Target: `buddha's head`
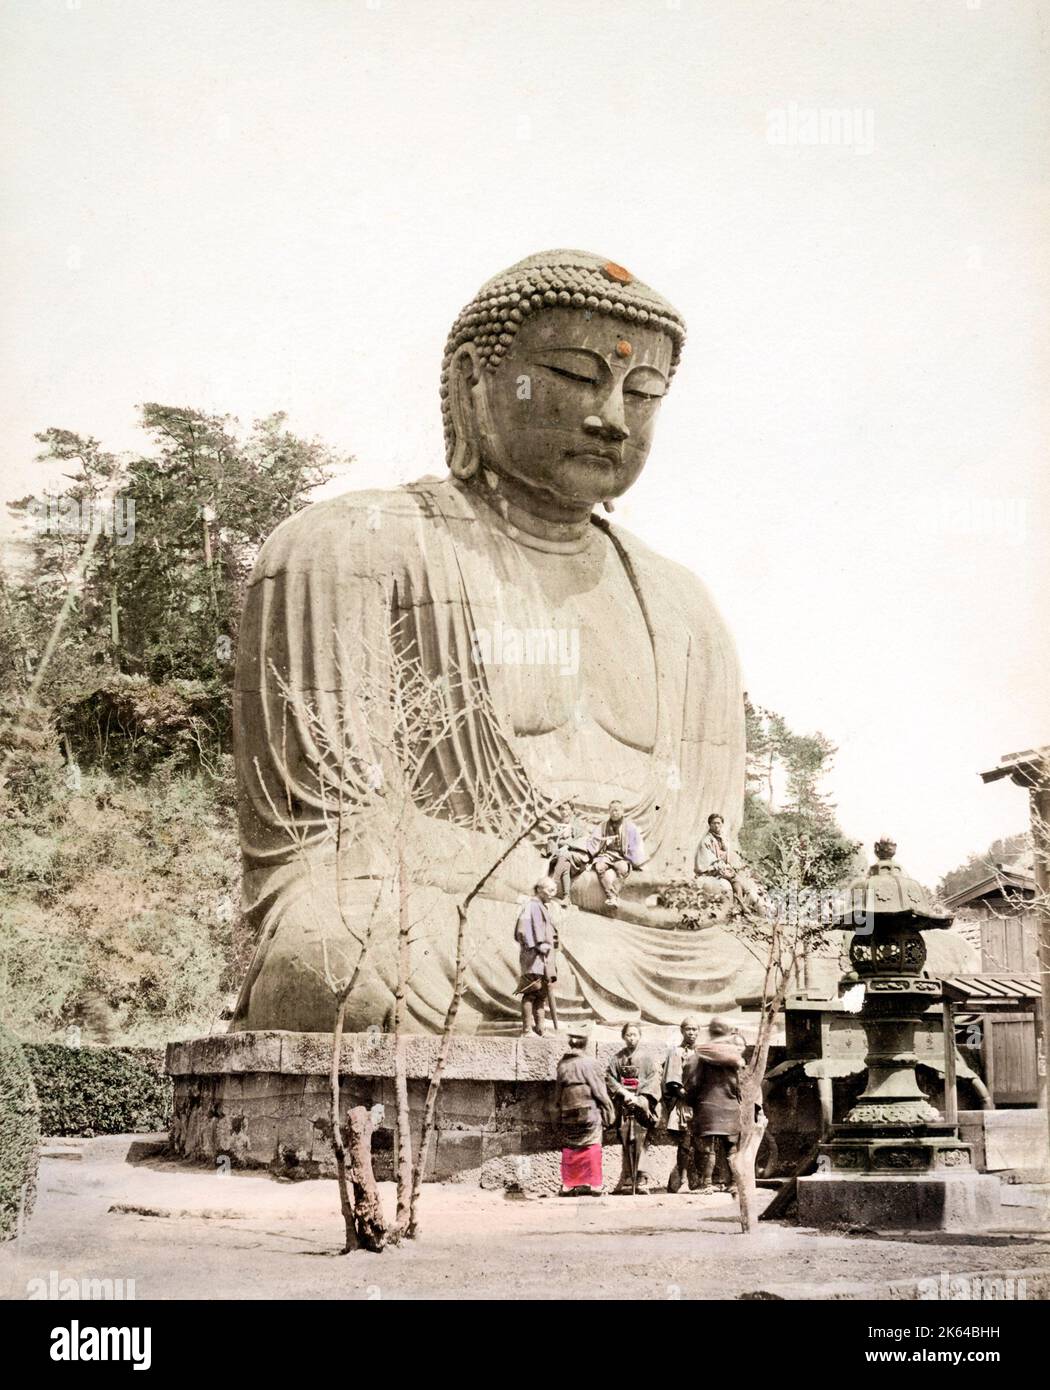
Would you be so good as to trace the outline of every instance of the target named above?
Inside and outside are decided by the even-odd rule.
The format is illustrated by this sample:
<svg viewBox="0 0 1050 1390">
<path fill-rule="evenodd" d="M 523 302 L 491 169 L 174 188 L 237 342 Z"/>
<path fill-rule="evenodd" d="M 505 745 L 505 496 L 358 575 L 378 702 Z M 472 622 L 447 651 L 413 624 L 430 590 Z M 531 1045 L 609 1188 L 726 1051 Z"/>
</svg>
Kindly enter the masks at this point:
<svg viewBox="0 0 1050 1390">
<path fill-rule="evenodd" d="M 646 462 L 661 401 L 677 365 L 686 330 L 679 314 L 665 300 L 618 265 L 583 251 L 553 251 L 530 257 L 490 280 L 461 312 L 449 334 L 442 374 L 442 400 L 449 467 L 460 480 L 475 477 L 482 470 L 570 508 L 590 507 L 623 494 L 637 478 Z"/>
</svg>

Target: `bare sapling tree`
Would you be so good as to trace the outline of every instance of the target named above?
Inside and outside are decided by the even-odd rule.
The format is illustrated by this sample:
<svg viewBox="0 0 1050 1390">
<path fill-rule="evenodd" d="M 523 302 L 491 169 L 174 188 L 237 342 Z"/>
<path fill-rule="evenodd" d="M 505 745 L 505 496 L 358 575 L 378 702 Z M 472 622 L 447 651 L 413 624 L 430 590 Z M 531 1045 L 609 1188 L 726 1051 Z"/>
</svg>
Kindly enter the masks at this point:
<svg viewBox="0 0 1050 1390">
<path fill-rule="evenodd" d="M 529 819 L 516 830 L 509 824 L 505 824 L 504 833 L 508 840 L 506 846 L 456 905 L 457 927 L 452 995 L 446 1012 L 436 1060 L 431 1073 L 423 1109 L 422 1125 L 418 1155 L 415 1163 L 405 1231 L 410 1239 L 420 1234 L 419 1204 L 432 1138 L 435 1128 L 437 1104 L 459 1006 L 467 986 L 468 938 L 468 921 L 471 904 L 517 847 L 548 821 L 554 807 L 538 809 L 534 798 L 528 812 Z"/>
<path fill-rule="evenodd" d="M 782 870 L 776 876 L 779 885 L 766 894 L 760 908 L 741 914 L 735 925 L 736 936 L 761 966 L 761 987 L 756 1038 L 749 1058 L 740 1071 L 740 1137 L 729 1163 L 737 1193 L 742 1233 L 752 1233 L 756 1216 L 756 1162 L 766 1124 L 762 1101 L 770 1048 L 787 995 L 797 984 L 809 957 L 827 944 L 831 902 L 823 892 L 803 885 L 797 872 L 796 851 L 785 844 L 781 846 Z"/>
<path fill-rule="evenodd" d="M 417 1235 L 419 1195 L 434 1131 L 437 1099 L 459 1005 L 466 988 L 467 922 L 470 905 L 515 848 L 552 815 L 531 790 L 518 805 L 507 807 L 490 788 L 468 787 L 462 770 L 450 777 L 450 749 L 460 728 L 474 718 L 494 719 L 489 692 L 479 673 L 450 665 L 438 676 L 428 670 L 403 623 L 397 623 L 380 649 L 358 639 L 351 655 L 341 634 L 332 634 L 341 693 L 338 723 L 274 672 L 286 716 L 291 713 L 303 734 L 298 751 L 309 745 L 309 801 L 320 813 L 307 825 L 300 824 L 292 788 L 286 784 L 284 808 L 278 806 L 258 773 L 268 804 L 311 872 L 334 875 L 338 953 L 324 931 L 321 976 L 335 1003 L 330 1076 L 333 1144 L 348 1250 L 359 1246 L 378 1251 L 388 1242 Z M 396 1211 L 393 1223 L 384 1226 L 371 1166 L 365 1107 L 352 1107 L 345 1123 L 341 1119 L 342 1050 L 348 1006 L 382 928 L 397 938 L 393 1017 L 393 1044 Z M 492 847 L 492 863 L 456 904 L 456 938 L 453 988 L 423 1109 L 419 1153 L 413 1162 L 408 1056 L 414 949 L 427 932 L 437 929 L 434 883 L 448 880 L 469 853 L 476 864 L 479 842 Z M 350 964 L 336 969 L 335 956 Z"/>
<path fill-rule="evenodd" d="M 297 797 L 286 770 L 282 781 L 283 807 L 277 805 L 256 759 L 257 780 L 273 816 L 293 844 L 295 854 L 313 877 L 318 857 L 331 852 L 331 873 L 334 880 L 338 932 L 353 961 L 348 970 L 336 971 L 327 933 L 322 932 L 322 978 L 333 998 L 334 1016 L 329 1072 L 330 1118 L 341 1212 L 345 1228 L 344 1253 L 359 1248 L 380 1252 L 388 1237 L 371 1165 L 371 1120 L 365 1107 L 351 1107 L 344 1121 L 341 1103 L 342 1054 L 347 1006 L 368 957 L 376 925 L 376 913 L 358 914 L 347 901 L 343 884 L 354 850 L 361 848 L 366 829 L 370 776 L 362 777 L 353 757 L 347 762 L 344 747 L 333 746 L 314 704 L 303 700 L 271 664 L 282 702 L 281 764 L 287 771 L 289 714 L 319 739 L 306 774 L 310 799 L 320 812 L 320 827 L 304 825 L 298 814 Z"/>
</svg>

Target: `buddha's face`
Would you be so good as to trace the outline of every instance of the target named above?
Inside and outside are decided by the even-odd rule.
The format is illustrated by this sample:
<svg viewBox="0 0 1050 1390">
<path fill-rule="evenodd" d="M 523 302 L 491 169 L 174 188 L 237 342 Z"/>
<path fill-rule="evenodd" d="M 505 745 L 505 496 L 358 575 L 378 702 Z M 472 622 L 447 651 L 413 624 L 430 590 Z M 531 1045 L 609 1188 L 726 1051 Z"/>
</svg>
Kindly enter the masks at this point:
<svg viewBox="0 0 1050 1390">
<path fill-rule="evenodd" d="M 480 372 L 479 390 L 484 394 L 480 415 L 483 455 L 498 471 L 567 505 L 593 504 L 622 495 L 639 476 L 648 456 L 661 399 L 668 387 L 673 345 L 663 332 L 624 320 L 556 306 L 528 316 L 495 373 Z"/>
</svg>

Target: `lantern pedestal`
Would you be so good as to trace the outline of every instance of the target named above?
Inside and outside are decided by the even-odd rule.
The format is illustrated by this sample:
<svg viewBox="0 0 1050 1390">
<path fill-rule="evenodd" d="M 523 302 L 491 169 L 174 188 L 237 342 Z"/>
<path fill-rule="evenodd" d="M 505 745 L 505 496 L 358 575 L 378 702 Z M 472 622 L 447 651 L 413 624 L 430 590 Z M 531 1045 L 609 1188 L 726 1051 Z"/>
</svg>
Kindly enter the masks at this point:
<svg viewBox="0 0 1050 1390">
<path fill-rule="evenodd" d="M 994 1175 L 947 1168 L 923 1173 L 851 1173 L 823 1172 L 798 1180 L 798 1213 L 800 1225 L 818 1227 L 846 1225 L 869 1227 L 876 1230 L 970 1230 L 995 1224 L 1000 1217 L 1000 1182 Z"/>
<path fill-rule="evenodd" d="M 1000 1179 L 973 1170 L 970 1146 L 959 1139 L 957 1126 L 946 1122 L 921 1091 L 916 1072 L 915 1027 L 930 1004 L 942 998 L 941 982 L 925 975 L 926 948 L 921 932 L 950 926 L 952 918 L 929 902 L 920 884 L 906 876 L 892 858 L 893 842 L 880 840 L 869 876 L 850 887 L 845 908 L 832 925 L 854 932 L 849 954 L 855 972 L 850 981 L 864 983 L 865 995 L 861 1016 L 867 1043 L 865 1091 L 819 1149 L 817 1174 L 797 1180 L 799 1220 L 804 1225 L 860 1225 L 878 1229 L 964 1229 L 992 1224 L 1000 1212 Z"/>
</svg>

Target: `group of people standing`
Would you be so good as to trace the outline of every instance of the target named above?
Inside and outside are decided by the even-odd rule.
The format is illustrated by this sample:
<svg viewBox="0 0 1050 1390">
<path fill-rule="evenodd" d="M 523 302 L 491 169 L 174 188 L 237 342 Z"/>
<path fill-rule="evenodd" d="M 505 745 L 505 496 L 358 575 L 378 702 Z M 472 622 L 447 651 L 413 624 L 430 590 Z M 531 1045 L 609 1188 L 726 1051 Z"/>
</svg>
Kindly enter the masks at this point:
<svg viewBox="0 0 1050 1390">
<path fill-rule="evenodd" d="M 659 1052 L 643 1046 L 641 1028 L 634 1022 L 623 1025 L 623 1045 L 603 1074 L 589 1053 L 590 1025 L 573 1025 L 569 1031 L 569 1050 L 558 1064 L 556 1103 L 562 1135 L 561 1195 L 599 1195 L 603 1192 L 602 1131 L 614 1127 L 623 1149 L 623 1166 L 616 1192 L 644 1194 L 652 1190 L 646 1161 L 651 1137 L 663 1116 L 668 1132 L 677 1138 L 676 1162 L 667 1191 L 715 1191 L 716 1165 L 722 1163 L 722 1187 L 730 1186 L 729 1159 L 738 1144 L 740 1129 L 740 1070 L 744 1065 L 744 1039 L 723 1020 L 714 1018 L 708 1026 L 709 1040 L 701 1044 L 699 1022 L 689 1017 L 681 1023 L 681 1043 Z M 520 955 L 520 977 L 516 992 L 522 996 L 522 1034 L 542 1034 L 547 1010 L 558 1028 L 552 988 L 557 979 L 556 952 L 558 935 L 551 904 L 569 905 L 573 879 L 591 869 L 604 893 L 603 911 L 615 917 L 623 882 L 646 861 L 641 832 L 624 814 L 622 802 L 612 801 L 604 824 L 592 829 L 584 825 L 569 802 L 567 819 L 550 833 L 546 845 L 548 874 L 535 884 L 533 895 L 521 908 L 515 929 Z M 750 889 L 745 870 L 726 845 L 721 815 L 713 813 L 696 855 L 695 874 L 724 880 L 742 909 Z"/>
<path fill-rule="evenodd" d="M 644 1195 L 652 1191 L 647 1162 L 650 1139 L 663 1113 L 668 1131 L 677 1137 L 676 1162 L 666 1189 L 675 1194 L 684 1187 L 704 1193 L 715 1191 L 716 1166 L 721 1159 L 725 1169 L 721 1186 L 732 1186 L 728 1166 L 740 1136 L 740 1071 L 744 1064 L 744 1040 L 726 1021 L 716 1018 L 708 1024 L 709 1041 L 701 1044 L 699 1022 L 689 1017 L 681 1023 L 681 1042 L 663 1054 L 642 1045 L 641 1029 L 635 1022 L 624 1025 L 621 1035 L 624 1044 L 603 1074 L 589 1051 L 590 1029 L 582 1024 L 569 1030 L 569 1050 L 557 1066 L 556 1104 L 561 1132 L 561 1196 L 603 1194 L 602 1137 L 604 1129 L 615 1128 L 622 1147 L 623 1163 L 616 1192 Z"/>
</svg>

